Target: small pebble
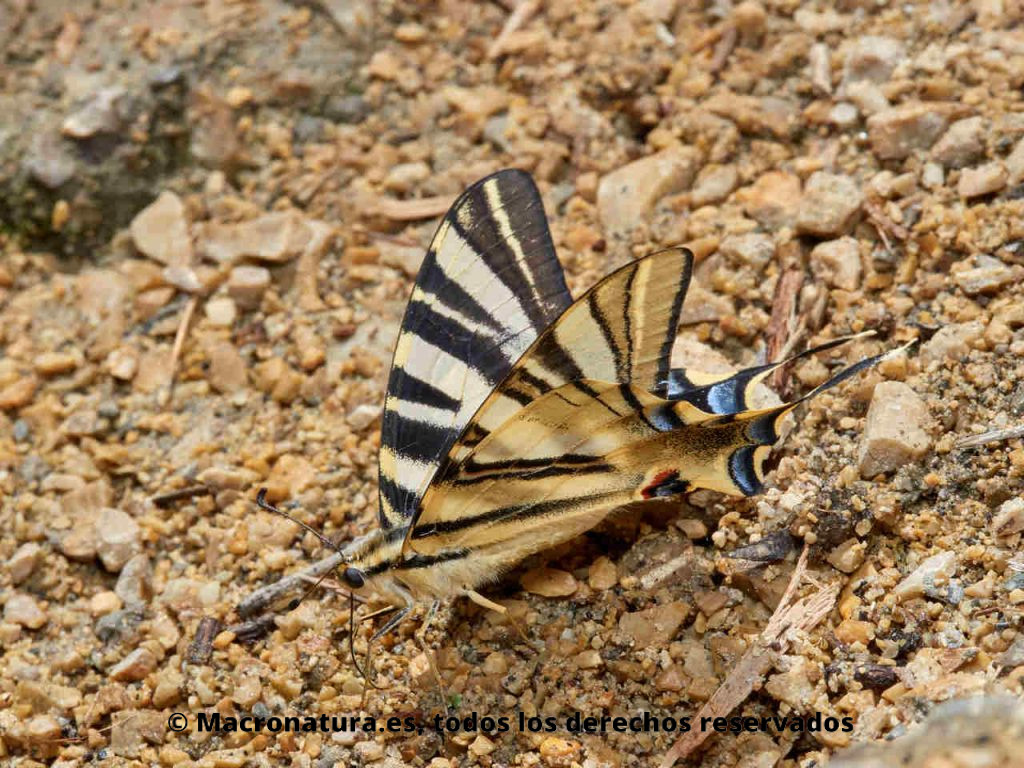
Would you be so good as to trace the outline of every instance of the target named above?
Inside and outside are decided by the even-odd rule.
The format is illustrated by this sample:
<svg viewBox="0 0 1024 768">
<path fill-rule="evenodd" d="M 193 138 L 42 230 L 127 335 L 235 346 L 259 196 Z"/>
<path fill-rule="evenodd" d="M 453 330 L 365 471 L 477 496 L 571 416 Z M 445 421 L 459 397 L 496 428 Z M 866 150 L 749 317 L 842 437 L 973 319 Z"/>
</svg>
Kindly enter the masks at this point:
<svg viewBox="0 0 1024 768">
<path fill-rule="evenodd" d="M 916 392 L 903 382 L 893 381 L 883 381 L 875 387 L 867 415 L 865 429 L 860 441 L 859 464 L 861 476 L 867 478 L 892 471 L 909 462 L 917 460 L 924 456 L 931 446 L 931 440 L 926 428 L 931 420 L 927 407 Z"/>
<path fill-rule="evenodd" d="M 122 607 L 122 602 L 119 596 L 113 591 L 103 591 L 93 596 L 90 600 L 90 612 L 95 616 L 103 616 L 118 610 Z"/>
<path fill-rule="evenodd" d="M 621 167 L 604 176 L 599 183 L 597 198 L 598 216 L 608 236 L 626 236 L 638 224 L 644 221 L 660 198 L 687 189 L 697 172 L 698 153 L 691 148 L 679 147 L 664 150 Z"/>
<path fill-rule="evenodd" d="M 104 566 L 110 572 L 119 572 L 129 560 L 141 551 L 141 530 L 136 520 L 126 513 L 116 508 L 104 508 L 100 513 L 96 526 L 96 552 Z"/>
<path fill-rule="evenodd" d="M 188 221 L 185 208 L 181 199 L 173 192 L 165 190 L 148 206 L 140 211 L 131 222 L 130 229 L 136 248 L 147 256 L 168 266 L 187 267 L 192 259 L 192 247 Z"/>
<path fill-rule="evenodd" d="M 810 264 L 812 271 L 832 287 L 848 291 L 856 291 L 860 286 L 862 266 L 858 241 L 852 237 L 845 236 L 840 238 L 820 243 L 813 248 L 810 255 Z"/>
<path fill-rule="evenodd" d="M 42 560 L 42 548 L 36 542 L 29 542 L 20 546 L 7 561 L 7 570 L 12 582 L 16 585 L 26 580 L 32 573 Z"/>
<path fill-rule="evenodd" d="M 4 606 L 4 621 L 10 623 L 17 624 L 29 629 L 40 629 L 47 621 L 47 617 L 37 602 L 32 596 L 22 593 L 14 593 L 9 595 Z"/>
<path fill-rule="evenodd" d="M 610 589 L 616 585 L 618 581 L 617 569 L 614 563 L 607 557 L 601 556 L 590 565 L 588 575 L 588 583 L 590 587 L 596 590 L 603 590 Z"/>
<path fill-rule="evenodd" d="M 622 614 L 619 621 L 619 630 L 631 639 L 635 648 L 644 648 L 654 645 L 663 645 L 671 640 L 690 612 L 690 607 L 686 602 L 677 601 L 635 612 Z"/>
<path fill-rule="evenodd" d="M 904 601 L 923 596 L 926 590 L 943 585 L 955 575 L 958 563 L 956 553 L 951 551 L 944 551 L 927 558 L 893 589 L 893 593 L 899 600 Z"/>
<path fill-rule="evenodd" d="M 237 308 L 234 300 L 229 297 L 221 297 L 212 298 L 204 304 L 204 310 L 207 318 L 210 324 L 217 327 L 231 327 L 234 323 L 237 317 Z"/>
<path fill-rule="evenodd" d="M 966 198 L 971 198 L 990 194 L 1003 189 L 1006 185 L 1008 175 L 1005 166 L 1000 162 L 995 162 L 973 168 L 965 168 L 962 172 L 958 182 L 957 191 L 960 196 Z"/>
<path fill-rule="evenodd" d="M 844 234 L 851 226 L 862 205 L 862 194 L 857 183 L 849 176 L 826 173 L 820 171 L 812 174 L 805 187 L 803 198 L 797 217 L 797 228 L 802 233 L 822 237 L 834 237 Z"/>
<path fill-rule="evenodd" d="M 527 571 L 520 579 L 520 583 L 527 592 L 547 597 L 564 597 L 572 595 L 578 589 L 578 583 L 571 573 L 557 569 L 543 567 Z"/>
<path fill-rule="evenodd" d="M 109 670 L 109 677 L 113 680 L 120 682 L 132 682 L 141 680 L 154 671 L 158 663 L 158 659 L 148 648 L 140 647 L 131 652 Z"/>
<path fill-rule="evenodd" d="M 125 346 L 112 350 L 108 356 L 106 362 L 106 367 L 112 377 L 122 381 L 129 381 L 134 378 L 138 365 L 138 355 L 134 348 Z"/>
<path fill-rule="evenodd" d="M 967 166 L 984 156 L 986 131 L 984 118 L 976 116 L 954 122 L 932 148 L 930 154 L 933 159 L 947 169 L 955 169 Z"/>
<path fill-rule="evenodd" d="M 44 376 L 52 376 L 70 373 L 80 366 L 83 361 L 81 353 L 75 352 L 53 352 L 43 354 L 36 357 L 33 362 L 36 372 Z"/>
<path fill-rule="evenodd" d="M 909 103 L 886 109 L 872 115 L 867 120 L 868 131 L 874 153 L 881 160 L 901 159 L 920 149 L 929 149 L 946 128 L 947 120 L 945 112 L 932 103 Z"/>
<path fill-rule="evenodd" d="M 269 270 L 263 267 L 247 265 L 243 265 L 232 268 L 228 280 L 227 289 L 232 299 L 241 307 L 248 309 L 252 309 L 258 306 L 271 281 L 271 276 Z"/>
</svg>

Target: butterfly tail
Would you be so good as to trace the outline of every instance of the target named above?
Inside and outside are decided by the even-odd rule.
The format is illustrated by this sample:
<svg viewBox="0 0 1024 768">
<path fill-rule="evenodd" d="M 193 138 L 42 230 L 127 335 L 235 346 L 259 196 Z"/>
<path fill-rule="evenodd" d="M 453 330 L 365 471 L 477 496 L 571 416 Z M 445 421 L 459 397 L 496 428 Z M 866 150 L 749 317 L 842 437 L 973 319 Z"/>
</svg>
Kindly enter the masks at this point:
<svg viewBox="0 0 1024 768">
<path fill-rule="evenodd" d="M 882 354 L 865 358 L 842 369 L 829 379 L 796 400 L 774 407 L 725 413 L 703 421 L 702 428 L 707 436 L 703 442 L 706 458 L 704 462 L 705 470 L 696 472 L 687 482 L 687 489 L 705 488 L 735 495 L 753 496 L 763 490 L 764 466 L 772 447 L 780 438 L 784 417 L 802 403 L 905 350 L 909 344 Z M 734 384 L 739 395 L 736 401 L 741 406 L 747 402 L 741 390 L 764 378 L 780 365 L 764 366 L 752 376 L 744 378 L 745 371 L 720 382 Z M 672 408 L 681 423 L 694 423 L 694 413 L 706 402 L 702 395 L 696 404 L 687 397 L 673 404 Z M 645 497 L 668 495 L 668 487 L 655 481 L 660 479 L 655 476 L 649 480 L 644 489 Z M 810 350 L 806 354 L 830 348 L 851 339 L 847 338 Z M 673 488 L 681 487 L 679 478 L 673 478 Z M 716 403 L 721 406 L 725 396 Z"/>
<path fill-rule="evenodd" d="M 689 402 L 704 411 L 716 414 L 732 414 L 752 409 L 754 394 L 758 386 L 778 370 L 794 362 L 844 345 L 856 340 L 874 335 L 873 330 L 861 333 L 834 339 L 777 362 L 748 368 L 731 375 L 721 374 L 710 374 L 684 368 L 676 368 L 669 371 L 659 394 L 668 400 Z"/>
</svg>

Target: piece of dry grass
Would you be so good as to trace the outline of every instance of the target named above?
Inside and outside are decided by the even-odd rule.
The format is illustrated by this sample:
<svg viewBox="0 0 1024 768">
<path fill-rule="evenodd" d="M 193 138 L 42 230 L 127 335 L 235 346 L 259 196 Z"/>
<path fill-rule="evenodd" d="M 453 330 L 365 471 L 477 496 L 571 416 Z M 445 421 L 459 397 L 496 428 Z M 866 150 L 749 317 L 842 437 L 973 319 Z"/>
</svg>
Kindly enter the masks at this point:
<svg viewBox="0 0 1024 768">
<path fill-rule="evenodd" d="M 786 590 L 775 611 L 759 637 L 754 642 L 693 720 L 699 724 L 705 717 L 712 718 L 726 716 L 749 696 L 755 685 L 761 681 L 791 644 L 795 632 L 807 632 L 826 617 L 834 605 L 839 593 L 838 587 L 825 587 L 794 603 L 793 598 L 805 575 L 809 548 L 805 545 Z M 669 768 L 698 749 L 709 734 L 697 726 L 677 741 L 664 757 L 660 768 Z"/>
</svg>

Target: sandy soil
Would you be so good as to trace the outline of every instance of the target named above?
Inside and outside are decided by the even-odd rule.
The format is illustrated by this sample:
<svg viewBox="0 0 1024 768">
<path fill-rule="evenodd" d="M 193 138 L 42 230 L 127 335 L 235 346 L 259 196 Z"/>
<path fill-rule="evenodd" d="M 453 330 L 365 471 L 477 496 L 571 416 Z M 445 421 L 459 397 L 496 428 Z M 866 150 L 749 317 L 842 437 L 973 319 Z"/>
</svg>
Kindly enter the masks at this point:
<svg viewBox="0 0 1024 768">
<path fill-rule="evenodd" d="M 981 717 L 958 708 L 912 747 L 893 741 L 881 758 L 838 757 L 834 765 L 1013 765 L 1020 753 L 1024 604 L 1024 430 L 1024 202 L 1024 28 L 1019 5 L 991 0 L 967 3 L 629 2 L 361 2 L 357 0 L 126 3 L 7 0 L 0 8 L 0 576 L 0 762 L 35 764 L 621 766 L 659 765 L 679 734 L 520 732 L 517 717 L 729 714 L 852 717 L 853 733 L 714 733 L 679 764 L 751 768 L 820 766 L 851 744 L 901 735 L 947 699 L 985 694 Z M 917 339 L 913 349 L 802 407 L 774 460 L 765 495 L 738 500 L 701 492 L 643 515 L 624 513 L 574 542 L 533 559 L 488 592 L 511 618 L 456 601 L 425 633 L 445 686 L 438 688 L 411 621 L 373 650 L 369 692 L 349 658 L 349 642 L 363 659 L 373 621 L 349 633 L 347 595 L 331 580 L 292 611 L 283 603 L 264 621 L 238 615 L 240 600 L 325 555 L 315 537 L 253 506 L 258 487 L 326 535 L 345 541 L 375 526 L 377 424 L 396 326 L 436 218 L 467 183 L 509 165 L 531 170 L 541 187 L 560 256 L 576 293 L 632 255 L 683 242 L 699 257 L 676 359 L 740 367 L 837 336 L 874 328 L 877 336 L 798 364 L 773 384 L 784 397 L 808 390 L 843 363 Z M 197 715 L 393 715 L 423 725 L 442 712 L 512 717 L 508 733 L 198 733 Z M 173 712 L 187 715 L 184 734 L 167 727 Z"/>
</svg>

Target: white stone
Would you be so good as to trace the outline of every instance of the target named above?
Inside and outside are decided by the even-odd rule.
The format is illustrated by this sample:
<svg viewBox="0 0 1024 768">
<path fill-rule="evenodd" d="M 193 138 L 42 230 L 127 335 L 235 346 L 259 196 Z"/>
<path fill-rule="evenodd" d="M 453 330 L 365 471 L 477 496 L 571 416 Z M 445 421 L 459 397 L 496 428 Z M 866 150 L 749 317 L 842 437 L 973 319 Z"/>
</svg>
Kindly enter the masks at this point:
<svg viewBox="0 0 1024 768">
<path fill-rule="evenodd" d="M 865 429 L 861 439 L 859 458 L 860 475 L 866 478 L 892 471 L 912 461 L 922 458 L 930 448 L 931 441 L 926 428 L 931 419 L 924 401 L 907 385 L 897 381 L 886 381 L 876 385 L 868 411 Z"/>
</svg>

